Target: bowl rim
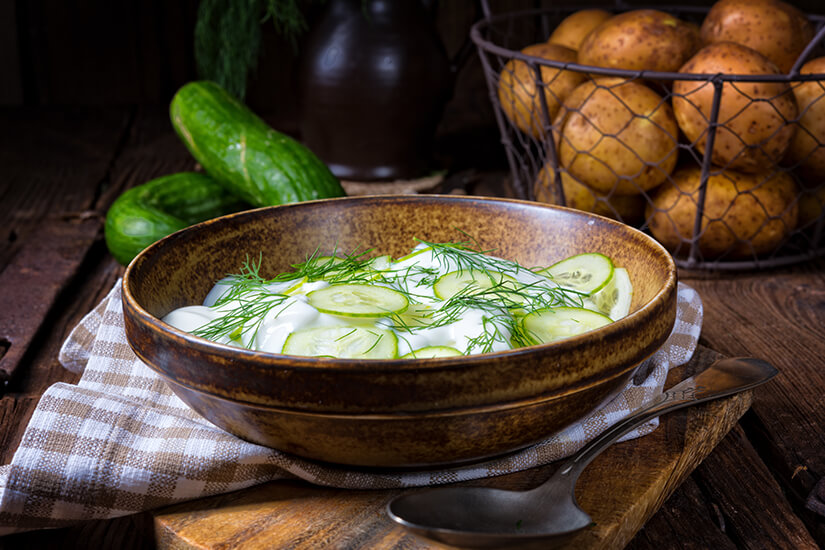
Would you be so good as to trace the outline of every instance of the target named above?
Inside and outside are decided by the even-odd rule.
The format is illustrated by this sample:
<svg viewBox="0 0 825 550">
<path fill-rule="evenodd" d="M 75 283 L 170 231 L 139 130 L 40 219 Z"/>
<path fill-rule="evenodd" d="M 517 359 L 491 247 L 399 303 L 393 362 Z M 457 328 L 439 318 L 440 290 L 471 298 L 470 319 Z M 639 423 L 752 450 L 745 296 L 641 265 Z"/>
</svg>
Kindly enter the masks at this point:
<svg viewBox="0 0 825 550">
<path fill-rule="evenodd" d="M 229 359 L 253 360 L 290 371 L 331 372 L 345 368 L 350 372 L 375 373 L 422 370 L 457 370 L 479 361 L 486 362 L 505 357 L 516 359 L 521 355 L 531 355 L 540 350 L 555 349 L 559 354 L 575 348 L 598 333 L 604 337 L 623 330 L 638 319 L 647 316 L 660 307 L 670 294 L 677 292 L 678 272 L 674 259 L 664 246 L 649 235 L 633 227 L 605 217 L 567 207 L 517 199 L 469 195 L 463 196 L 436 194 L 419 195 L 387 194 L 329 198 L 257 208 L 228 214 L 187 227 L 160 239 L 143 250 L 128 264 L 121 280 L 122 302 L 130 308 L 143 323 L 162 333 L 168 333 L 201 352 Z M 507 203 L 529 208 L 539 208 L 562 211 L 577 216 L 596 219 L 619 230 L 636 234 L 661 253 L 666 260 L 668 277 L 652 298 L 640 308 L 621 319 L 595 330 L 554 342 L 488 353 L 438 358 L 353 359 L 303 356 L 280 354 L 237 347 L 212 341 L 175 328 L 149 312 L 140 305 L 130 289 L 134 271 L 144 258 L 185 232 L 194 232 L 201 228 L 235 218 L 258 215 L 263 211 L 273 211 L 297 208 L 310 208 L 314 205 L 336 202 L 395 201 Z"/>
</svg>

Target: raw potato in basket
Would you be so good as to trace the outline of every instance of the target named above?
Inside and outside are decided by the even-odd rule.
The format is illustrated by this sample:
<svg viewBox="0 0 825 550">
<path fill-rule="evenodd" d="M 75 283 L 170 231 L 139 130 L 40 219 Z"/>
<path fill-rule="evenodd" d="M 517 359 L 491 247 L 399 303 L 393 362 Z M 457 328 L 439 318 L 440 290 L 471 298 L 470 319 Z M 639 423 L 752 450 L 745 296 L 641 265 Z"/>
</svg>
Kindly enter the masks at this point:
<svg viewBox="0 0 825 550">
<path fill-rule="evenodd" d="M 584 40 L 591 31 L 605 21 L 613 16 L 611 13 L 601 9 L 584 9 L 576 12 L 568 16 L 560 22 L 553 32 L 548 40 L 549 43 L 561 45 L 570 48 L 574 50 L 578 50 Z"/>
<path fill-rule="evenodd" d="M 814 33 L 812 26 L 803 13 L 793 6 L 779 0 L 719 0 L 712 7 L 705 18 L 701 27 L 701 37 L 704 44 L 726 41 L 734 42 L 748 47 L 759 52 L 773 62 L 782 73 L 788 73 L 807 44 L 813 39 Z"/>
<path fill-rule="evenodd" d="M 565 206 L 619 220 L 630 225 L 636 225 L 644 221 L 645 208 L 647 203 L 646 198 L 642 195 L 604 195 L 597 193 L 562 170 L 560 175 Z M 555 185 L 555 174 L 551 163 L 547 163 L 539 173 L 534 186 L 534 193 L 537 201 L 552 204 L 560 205 L 562 202 Z"/>
<path fill-rule="evenodd" d="M 537 137 L 543 136 L 543 113 L 534 69 L 522 60 L 512 59 L 501 70 L 498 87 L 498 96 L 502 109 L 509 120 L 524 133 Z M 563 100 L 577 86 L 588 77 L 584 74 L 541 65 L 540 70 L 549 117 L 551 121 L 558 111 Z M 543 43 L 529 46 L 523 49 L 521 53 L 532 56 L 554 61 L 573 63 L 576 61 L 576 51 L 556 44 Z"/>
<path fill-rule="evenodd" d="M 714 169 L 708 179 L 698 246 L 703 259 L 724 258 L 729 259 L 749 258 L 774 251 L 796 227 L 798 212 L 796 183 L 788 173 L 778 172 L 771 176 L 748 174 L 727 170 Z M 666 248 L 680 255 L 686 255 L 689 251 L 697 210 L 702 169 L 696 167 L 678 169 L 672 176 L 672 184 L 666 183 L 656 190 L 647 209 L 650 231 Z"/>
<path fill-rule="evenodd" d="M 618 69 L 670 72 L 675 71 L 700 48 L 700 40 L 696 27 L 685 22 L 667 13 L 656 10 L 645 9 L 629 11 L 615 16 L 595 28 L 585 39 L 578 51 L 578 60 L 579 64 Z"/>
<path fill-rule="evenodd" d="M 753 173 L 761 173 L 772 168 L 780 161 L 788 148 L 795 131 L 793 121 L 797 115 L 797 106 L 789 84 L 784 82 L 724 82 L 714 146 L 712 153 L 712 162 L 723 167 Z M 720 42 L 704 47 L 679 70 L 683 73 L 712 74 L 779 75 L 779 70 L 770 60 L 754 50 L 732 42 Z M 715 86 L 709 81 L 676 80 L 673 86 L 673 109 L 680 128 L 701 153 L 705 152 Z"/>
<path fill-rule="evenodd" d="M 817 185 L 825 180 L 825 80 L 818 81 L 798 82 L 793 84 L 793 92 L 797 102 L 800 114 L 797 124 L 797 129 L 791 142 L 787 157 L 790 163 L 796 167 L 798 172 L 809 185 Z M 825 57 L 820 57 L 804 64 L 800 70 L 800 74 L 825 74 Z"/>
<path fill-rule="evenodd" d="M 554 123 L 558 142 L 558 158 L 560 165 L 574 177 L 600 194 L 634 195 L 654 188 L 666 179 L 675 167 L 678 155 L 677 126 L 671 107 L 661 96 L 640 82 L 611 78 L 585 82 L 575 89 L 566 100 Z"/>
</svg>

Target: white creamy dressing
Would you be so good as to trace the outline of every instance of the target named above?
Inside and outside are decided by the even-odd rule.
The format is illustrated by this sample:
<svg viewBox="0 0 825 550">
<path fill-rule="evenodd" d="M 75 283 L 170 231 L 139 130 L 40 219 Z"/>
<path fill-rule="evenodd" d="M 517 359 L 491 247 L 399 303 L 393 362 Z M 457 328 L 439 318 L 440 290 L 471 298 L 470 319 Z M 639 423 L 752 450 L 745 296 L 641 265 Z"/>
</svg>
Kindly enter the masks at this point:
<svg viewBox="0 0 825 550">
<path fill-rule="evenodd" d="M 485 332 L 484 318 L 490 319 L 492 312 L 468 307 L 456 322 L 436 327 L 419 327 L 412 331 L 397 329 L 390 317 L 372 318 L 344 317 L 321 312 L 308 303 L 307 295 L 311 292 L 331 285 L 324 281 L 305 282 L 288 281 L 269 284 L 268 289 L 274 294 L 291 294 L 286 300 L 268 311 L 258 329 L 243 332 L 237 341 L 223 335 L 216 342 L 274 353 L 281 353 L 288 335 L 298 330 L 329 326 L 368 326 L 392 330 L 398 338 L 398 356 L 429 346 L 450 346 L 466 354 L 479 353 L 483 351 L 470 341 Z M 451 258 L 436 254 L 424 244 L 418 244 L 412 253 L 390 264 L 389 272 L 396 275 L 390 284 L 376 281 L 377 285 L 401 289 L 423 305 L 438 309 L 443 302 L 435 294 L 431 275 L 429 282 L 423 280 L 425 275 L 409 271 L 411 267 L 437 268 L 441 275 L 460 269 Z M 214 305 L 231 287 L 232 277 L 219 280 L 200 306 L 188 306 L 171 311 L 163 320 L 174 327 L 187 332 L 193 332 L 239 306 L 238 302 L 232 301 L 219 306 Z M 507 275 L 526 285 L 540 285 L 534 289 L 537 293 L 559 286 L 548 278 L 534 273 L 524 267 L 514 271 L 508 271 Z M 489 351 L 512 350 L 510 330 L 505 323 L 496 323 L 500 334 L 496 336 Z M 500 313 L 506 315 L 506 309 L 502 307 Z"/>
</svg>

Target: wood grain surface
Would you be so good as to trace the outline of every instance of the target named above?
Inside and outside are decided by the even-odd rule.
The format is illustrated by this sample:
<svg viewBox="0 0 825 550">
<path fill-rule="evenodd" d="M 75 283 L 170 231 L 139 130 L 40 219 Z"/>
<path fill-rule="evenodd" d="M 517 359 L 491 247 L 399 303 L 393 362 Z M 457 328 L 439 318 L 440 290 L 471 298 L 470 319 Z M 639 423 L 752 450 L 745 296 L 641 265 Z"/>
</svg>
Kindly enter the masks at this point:
<svg viewBox="0 0 825 550">
<path fill-rule="evenodd" d="M 811 487 L 825 474 L 825 310 L 825 259 L 785 268 L 735 273 L 680 273 L 681 279 L 700 291 L 706 309 L 701 343 L 727 356 L 748 355 L 766 359 L 778 367 L 781 375 L 756 391 L 752 407 L 729 436 L 725 437 L 629 542 L 627 548 L 635 550 L 730 548 L 813 548 L 825 546 L 825 520 L 804 508 Z M 37 260 L 59 262 L 61 253 L 77 265 L 56 278 L 59 288 L 21 358 L 14 378 L 0 390 L 0 464 L 9 463 L 28 419 L 45 388 L 55 382 L 77 380 L 57 363 L 57 351 L 71 328 L 103 297 L 121 273 L 102 243 L 102 221 L 109 204 L 123 190 L 158 176 L 195 167 L 193 162 L 172 131 L 165 109 L 92 108 L 0 109 L 0 217 L 0 276 L 18 257 L 40 244 L 34 238 L 42 225 L 63 223 L 62 219 L 87 219 L 98 228 L 93 239 L 65 249 L 72 233 L 56 232 L 54 247 L 42 248 Z M 0 548 L 95 548 L 140 549 L 156 547 L 153 518 L 146 514 L 104 521 L 88 522 L 60 530 L 30 532 L 0 538 Z M 507 194 L 502 172 L 472 171 L 448 177 L 448 183 L 478 194 Z M 533 486 L 550 474 L 549 469 L 538 469 L 504 480 L 513 487 Z M 0 287 L 0 300 L 9 300 L 9 293 L 27 293 L 33 305 L 43 300 L 36 286 Z M 7 320 L 18 312 L 0 310 L 0 328 L 8 327 Z M 11 348 L 0 343 L 0 355 Z"/>
</svg>

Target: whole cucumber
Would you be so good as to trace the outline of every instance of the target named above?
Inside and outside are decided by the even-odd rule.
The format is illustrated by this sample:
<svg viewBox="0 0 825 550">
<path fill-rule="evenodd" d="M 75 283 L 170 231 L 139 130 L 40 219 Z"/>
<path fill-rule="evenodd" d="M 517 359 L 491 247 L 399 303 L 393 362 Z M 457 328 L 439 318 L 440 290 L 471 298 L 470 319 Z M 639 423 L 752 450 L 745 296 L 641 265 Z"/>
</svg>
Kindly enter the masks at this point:
<svg viewBox="0 0 825 550">
<path fill-rule="evenodd" d="M 223 186 L 207 175 L 191 172 L 183 172 L 157 178 L 126 191 L 117 198 L 107 212 L 104 230 L 105 241 L 110 252 L 120 264 L 126 265 L 142 250 L 159 239 L 188 226 L 249 207 L 229 192 Z"/>
<path fill-rule="evenodd" d="M 315 199 L 341 196 L 345 194 L 338 180 L 321 160 L 307 148 L 292 138 L 276 131 L 217 84 L 209 81 L 196 81 L 184 85 L 175 95 L 170 106 L 170 117 L 175 130 L 191 153 L 209 174 L 237 196 L 258 207 Z"/>
</svg>

